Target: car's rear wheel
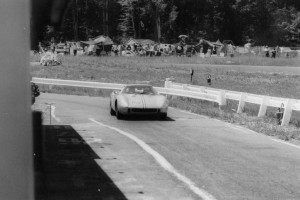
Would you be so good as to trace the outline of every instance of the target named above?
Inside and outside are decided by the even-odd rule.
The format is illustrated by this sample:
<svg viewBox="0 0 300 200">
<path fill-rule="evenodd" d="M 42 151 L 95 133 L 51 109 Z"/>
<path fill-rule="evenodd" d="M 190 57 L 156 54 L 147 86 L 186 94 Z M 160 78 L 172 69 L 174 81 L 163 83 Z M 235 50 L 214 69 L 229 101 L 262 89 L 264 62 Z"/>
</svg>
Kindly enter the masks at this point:
<svg viewBox="0 0 300 200">
<path fill-rule="evenodd" d="M 112 108 L 111 103 L 110 105 L 110 114 L 113 116 L 117 115 L 116 114 L 116 113 Z"/>
<path fill-rule="evenodd" d="M 123 119 L 123 115 L 119 112 L 117 103 L 116 101 L 115 108 L 115 113 L 116 117 L 118 120 Z"/>
</svg>

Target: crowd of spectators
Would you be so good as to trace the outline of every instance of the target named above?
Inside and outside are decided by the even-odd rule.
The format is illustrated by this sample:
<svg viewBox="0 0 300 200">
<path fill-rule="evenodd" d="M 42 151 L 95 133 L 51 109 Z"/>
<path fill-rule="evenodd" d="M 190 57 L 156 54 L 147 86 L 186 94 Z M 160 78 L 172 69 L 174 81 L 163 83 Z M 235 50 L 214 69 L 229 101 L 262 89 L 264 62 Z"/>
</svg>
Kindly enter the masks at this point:
<svg viewBox="0 0 300 200">
<path fill-rule="evenodd" d="M 276 58 L 276 56 L 278 56 L 280 52 L 279 46 L 273 47 L 272 48 L 267 46 L 264 46 L 263 49 L 265 53 L 266 58 L 267 57 Z"/>
<path fill-rule="evenodd" d="M 150 44 L 148 43 L 144 44 L 140 44 L 132 43 L 134 44 L 129 44 L 113 45 L 112 47 L 112 51 L 114 55 L 121 56 L 131 56 L 135 55 L 144 56 L 155 56 L 168 55 L 172 55 L 175 53 L 174 46 L 175 45 L 167 44 L 162 44 L 158 43 Z"/>
<path fill-rule="evenodd" d="M 206 57 L 211 56 L 232 56 L 237 53 L 237 55 L 249 52 L 255 55 L 259 55 L 272 58 L 283 57 L 294 57 L 291 50 L 289 51 L 278 46 L 274 47 L 263 46 L 261 47 L 253 47 L 245 45 L 244 50 L 240 51 L 230 44 L 216 45 L 209 45 L 204 54 L 202 45 L 196 51 L 195 46 L 186 44 L 181 42 L 174 44 L 148 43 L 125 43 L 117 45 L 83 45 L 77 42 L 68 42 L 56 44 L 52 43 L 46 50 L 40 46 L 40 53 L 45 54 L 41 60 L 45 66 L 46 60 L 53 60 L 57 63 L 57 54 L 70 55 L 102 55 L 125 56 L 156 56 L 177 55 L 194 55 L 198 54 Z M 187 54 L 187 49 L 189 51 Z M 180 50 L 182 50 L 180 54 Z"/>
</svg>

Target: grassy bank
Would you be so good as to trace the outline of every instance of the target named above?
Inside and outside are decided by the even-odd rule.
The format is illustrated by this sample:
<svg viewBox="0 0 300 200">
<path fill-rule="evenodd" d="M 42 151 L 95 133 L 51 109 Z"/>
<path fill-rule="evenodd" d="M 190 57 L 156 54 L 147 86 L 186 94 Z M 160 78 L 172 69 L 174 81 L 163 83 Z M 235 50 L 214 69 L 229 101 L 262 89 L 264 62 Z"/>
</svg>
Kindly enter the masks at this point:
<svg viewBox="0 0 300 200">
<path fill-rule="evenodd" d="M 89 63 L 94 61 L 92 60 L 101 60 L 100 62 L 112 64 L 115 63 L 125 62 L 129 64 L 135 63 L 144 64 L 160 64 L 164 63 L 171 64 L 169 63 L 178 64 L 199 64 L 222 65 L 243 65 L 266 66 L 293 66 L 300 67 L 300 56 L 293 58 L 279 57 L 275 59 L 258 56 L 248 55 L 239 55 L 241 56 L 229 57 L 213 57 L 201 58 L 197 56 L 189 57 L 164 56 L 160 57 L 117 57 L 119 56 L 111 57 L 90 57 L 92 56 L 86 57 L 87 56 L 76 57 L 83 61 Z M 39 54 L 31 55 L 31 62 L 37 62 L 41 59 Z M 70 62 L 70 59 L 67 57 L 62 57 L 63 60 Z M 72 59 L 75 57 L 71 57 Z"/>
<path fill-rule="evenodd" d="M 187 65 L 179 65 L 169 64 L 163 61 L 165 59 L 172 59 L 179 62 L 188 62 L 191 58 L 181 57 L 152 58 L 132 57 L 64 57 L 62 65 L 56 66 L 41 66 L 39 65 L 31 66 L 31 74 L 35 77 L 43 77 L 65 79 L 84 80 L 106 82 L 129 83 L 133 83 L 137 81 L 154 80 L 163 80 L 168 77 L 175 77 L 175 82 L 186 83 L 190 83 L 190 71 L 191 67 Z M 198 85 L 207 85 L 206 78 L 208 74 L 212 74 L 212 87 L 223 89 L 274 96 L 300 99 L 300 66 L 299 69 L 299 74 L 294 73 L 290 74 L 286 74 L 286 69 L 282 66 L 282 73 L 278 72 L 274 73 L 269 68 L 268 72 L 254 71 L 249 72 L 247 68 L 241 68 L 237 70 L 231 66 L 213 67 L 207 66 L 193 66 L 194 70 L 193 84 Z M 163 86 L 163 82 L 156 82 L 155 85 Z M 204 59 L 198 58 L 199 62 Z"/>
<path fill-rule="evenodd" d="M 41 77 L 65 79 L 89 81 L 124 83 L 135 83 L 136 81 L 155 80 L 154 86 L 163 86 L 163 80 L 168 77 L 174 77 L 176 82 L 185 83 L 190 83 L 190 79 L 189 70 L 192 68 L 187 64 L 197 64 L 197 62 L 208 62 L 208 59 L 177 57 L 143 58 L 136 57 L 65 57 L 61 66 L 31 66 L 31 75 L 34 77 Z M 273 72 L 271 68 L 268 72 L 248 71 L 248 68 L 241 68 L 238 70 L 230 66 L 213 67 L 200 65 L 202 66 L 193 66 L 195 71 L 193 79 L 193 84 L 198 85 L 207 85 L 206 80 L 207 75 L 211 73 L 213 83 L 211 87 L 272 96 L 300 99 L 300 75 L 291 73 L 287 74 L 284 65 L 281 72 Z M 236 114 L 237 102 L 228 102 L 228 105 L 221 112 L 213 103 L 183 98 L 174 98 L 170 101 L 172 106 L 220 119 L 245 126 L 255 131 L 269 135 L 273 135 L 285 140 L 296 140 L 300 141 L 299 122 L 299 113 L 294 112 L 291 121 L 291 126 L 287 127 L 281 127 L 277 125 L 275 117 L 276 110 L 272 108 L 268 109 L 267 116 L 263 118 L 256 118 L 258 110 L 257 106 L 246 103 L 245 113 L 240 115 Z M 61 87 L 53 86 L 51 92 L 82 95 L 101 96 L 108 96 L 110 91 L 79 88 Z M 265 62 L 282 62 L 286 65 L 283 61 L 290 62 L 290 66 L 295 66 L 299 58 L 281 60 L 261 58 Z M 231 63 L 240 58 L 214 58 L 217 59 L 231 59 Z M 42 86 L 41 91 L 49 91 L 48 86 Z M 173 63 L 181 63 L 184 65 L 176 65 Z M 249 57 L 239 59 L 253 59 Z M 261 66 L 261 63 L 256 64 Z"/>
</svg>

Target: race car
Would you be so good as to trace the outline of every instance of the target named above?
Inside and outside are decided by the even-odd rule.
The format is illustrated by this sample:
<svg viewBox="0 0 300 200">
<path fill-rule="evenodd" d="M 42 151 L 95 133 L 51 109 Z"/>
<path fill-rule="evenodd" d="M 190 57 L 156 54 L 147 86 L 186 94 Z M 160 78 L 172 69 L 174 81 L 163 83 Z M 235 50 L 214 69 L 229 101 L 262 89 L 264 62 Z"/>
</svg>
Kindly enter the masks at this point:
<svg viewBox="0 0 300 200">
<path fill-rule="evenodd" d="M 162 119 L 166 119 L 167 116 L 168 104 L 169 103 L 166 97 L 157 93 L 157 92 L 151 85 L 145 84 L 130 84 L 132 85 L 127 85 L 120 91 L 113 91 L 110 96 L 110 115 L 116 115 L 117 119 L 121 119 L 128 115 L 155 115 Z"/>
</svg>

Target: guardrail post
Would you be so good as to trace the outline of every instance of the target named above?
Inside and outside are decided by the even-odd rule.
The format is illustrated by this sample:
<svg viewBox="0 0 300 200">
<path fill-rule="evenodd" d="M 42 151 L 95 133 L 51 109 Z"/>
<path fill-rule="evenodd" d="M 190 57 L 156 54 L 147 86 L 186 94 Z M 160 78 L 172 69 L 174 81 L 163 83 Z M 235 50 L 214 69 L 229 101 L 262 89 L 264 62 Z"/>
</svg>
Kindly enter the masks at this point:
<svg viewBox="0 0 300 200">
<path fill-rule="evenodd" d="M 165 88 L 171 88 L 172 81 L 169 80 L 171 79 L 167 78 L 164 85 Z"/>
<path fill-rule="evenodd" d="M 284 112 L 282 120 L 281 126 L 287 125 L 289 124 L 292 113 L 292 108 L 295 102 L 295 100 L 293 99 L 288 99 L 286 106 L 285 104 Z"/>
<path fill-rule="evenodd" d="M 268 103 L 270 98 L 269 96 L 264 96 L 262 100 L 262 103 L 261 103 L 258 115 L 258 117 L 262 117 L 265 116 L 267 108 Z"/>
<path fill-rule="evenodd" d="M 240 98 L 238 107 L 237 112 L 238 113 L 240 114 L 241 113 L 244 111 L 245 101 L 247 97 L 247 94 L 246 93 L 242 93 Z"/>
<path fill-rule="evenodd" d="M 219 107 L 221 110 L 221 106 L 225 106 L 226 105 L 226 101 L 225 92 L 224 90 L 221 90 L 219 96 L 219 101 L 218 99 L 219 103 Z"/>
</svg>

